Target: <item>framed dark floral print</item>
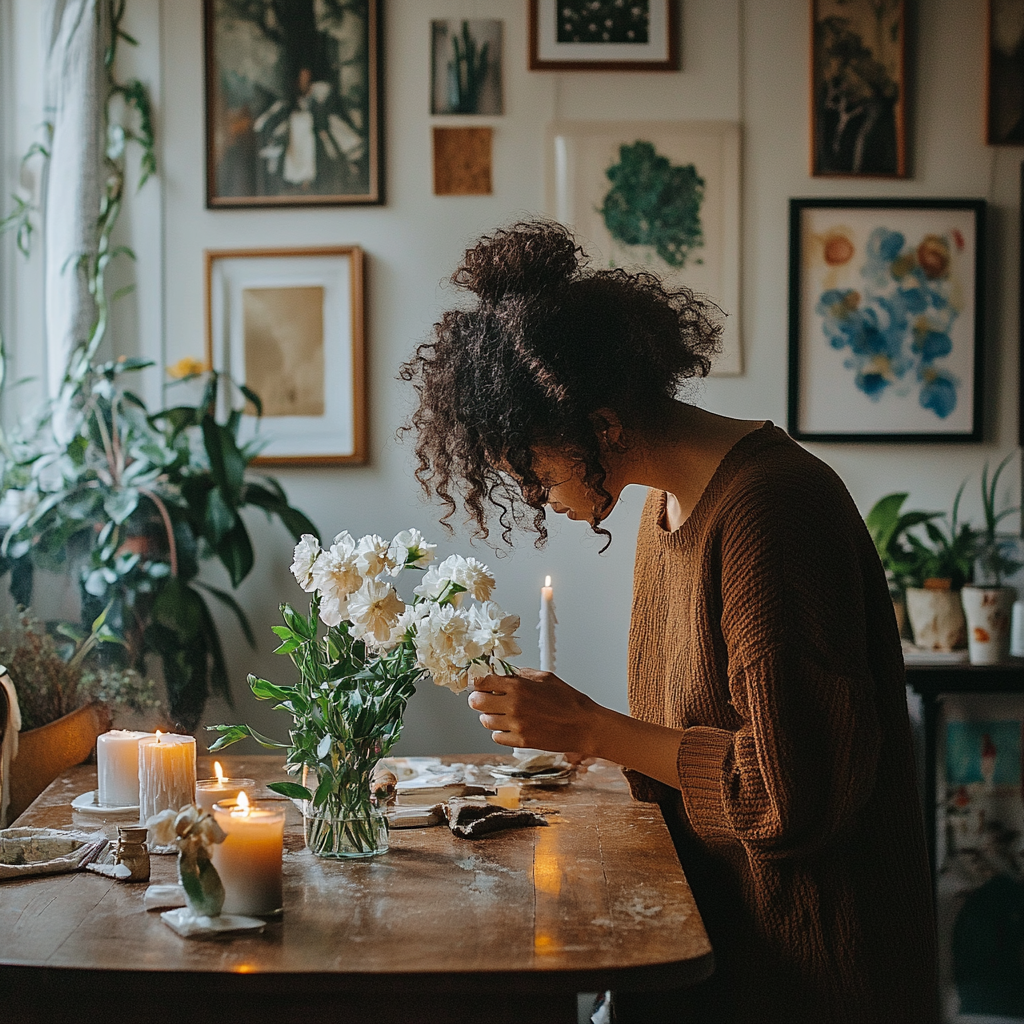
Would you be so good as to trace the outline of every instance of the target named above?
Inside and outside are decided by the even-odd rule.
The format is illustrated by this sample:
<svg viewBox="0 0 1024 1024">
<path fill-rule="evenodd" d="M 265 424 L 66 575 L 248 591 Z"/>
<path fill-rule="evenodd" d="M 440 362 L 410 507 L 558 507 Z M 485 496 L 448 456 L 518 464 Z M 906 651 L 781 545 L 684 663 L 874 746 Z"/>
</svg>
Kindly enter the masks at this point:
<svg viewBox="0 0 1024 1024">
<path fill-rule="evenodd" d="M 370 204 L 383 202 L 380 117 L 380 0 L 332 0 L 323 3 L 263 0 L 204 0 L 205 28 L 207 204 L 209 208 Z"/>
<path fill-rule="evenodd" d="M 530 70 L 571 71 L 577 70 L 624 71 L 671 71 L 679 69 L 679 33 L 678 0 L 529 0 Z"/>
<path fill-rule="evenodd" d="M 986 203 L 979 199 L 815 199 L 790 200 L 789 362 L 788 430 L 794 438 L 816 441 L 883 442 L 976 442 L 982 440 L 983 356 L 983 269 Z"/>
</svg>

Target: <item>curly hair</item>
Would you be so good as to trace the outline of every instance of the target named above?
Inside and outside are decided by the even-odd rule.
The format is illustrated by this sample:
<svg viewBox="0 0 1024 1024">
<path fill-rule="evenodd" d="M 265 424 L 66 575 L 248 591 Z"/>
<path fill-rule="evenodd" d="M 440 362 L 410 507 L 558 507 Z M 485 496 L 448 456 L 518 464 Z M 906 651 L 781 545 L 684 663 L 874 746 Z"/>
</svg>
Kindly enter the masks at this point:
<svg viewBox="0 0 1024 1024">
<path fill-rule="evenodd" d="M 511 545 L 514 528 L 533 529 L 539 547 L 546 541 L 545 490 L 534 468 L 534 447 L 554 448 L 582 463 L 584 484 L 609 505 L 611 501 L 592 416 L 599 408 L 613 409 L 626 427 L 655 428 L 685 379 L 705 376 L 720 345 L 721 324 L 719 307 L 684 288 L 670 290 L 652 273 L 590 269 L 589 259 L 566 228 L 556 223 L 538 220 L 518 223 L 482 238 L 467 251 L 451 282 L 478 297 L 473 307 L 448 310 L 399 373 L 418 392 L 419 406 L 402 430 L 416 432 L 417 477 L 428 497 L 436 494 L 448 508 L 440 522 L 449 528 L 460 498 L 477 537 L 488 538 L 488 518 L 497 511 L 503 543 Z M 610 540 L 597 511 L 590 528 Z"/>
</svg>

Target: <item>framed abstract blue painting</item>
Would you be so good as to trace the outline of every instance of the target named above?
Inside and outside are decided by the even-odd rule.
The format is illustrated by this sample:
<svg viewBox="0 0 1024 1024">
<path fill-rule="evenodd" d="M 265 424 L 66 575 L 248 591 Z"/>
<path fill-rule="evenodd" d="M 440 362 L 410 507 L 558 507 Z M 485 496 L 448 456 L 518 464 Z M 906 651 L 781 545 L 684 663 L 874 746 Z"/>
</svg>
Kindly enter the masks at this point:
<svg viewBox="0 0 1024 1024">
<path fill-rule="evenodd" d="M 814 199 L 790 199 L 789 362 L 788 430 L 794 438 L 813 441 L 886 442 L 981 442 L 983 421 L 983 346 L 985 201 L 973 199 Z"/>
</svg>

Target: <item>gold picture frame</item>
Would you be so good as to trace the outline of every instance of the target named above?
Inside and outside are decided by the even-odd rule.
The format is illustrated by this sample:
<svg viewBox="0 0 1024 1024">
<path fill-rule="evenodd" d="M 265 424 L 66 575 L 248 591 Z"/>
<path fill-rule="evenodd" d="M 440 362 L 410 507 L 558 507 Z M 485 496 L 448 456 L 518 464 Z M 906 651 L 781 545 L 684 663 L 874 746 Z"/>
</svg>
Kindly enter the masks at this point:
<svg viewBox="0 0 1024 1024">
<path fill-rule="evenodd" d="M 261 465 L 298 466 L 365 464 L 367 456 L 365 357 L 365 256 L 360 246 L 348 245 L 333 247 L 205 250 L 206 365 L 246 385 L 260 397 L 264 407 L 260 416 L 248 405 L 241 409 L 240 439 L 244 444 L 265 436 L 265 446 L 254 462 Z"/>
</svg>

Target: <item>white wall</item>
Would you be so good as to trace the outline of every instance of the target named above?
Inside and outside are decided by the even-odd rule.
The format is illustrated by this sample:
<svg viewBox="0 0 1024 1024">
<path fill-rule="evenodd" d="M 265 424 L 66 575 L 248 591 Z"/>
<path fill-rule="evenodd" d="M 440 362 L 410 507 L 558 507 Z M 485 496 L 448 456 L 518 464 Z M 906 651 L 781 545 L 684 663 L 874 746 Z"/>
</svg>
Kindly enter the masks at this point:
<svg viewBox="0 0 1024 1024">
<path fill-rule="evenodd" d="M 991 149 L 982 144 L 984 7 L 982 0 L 927 0 L 919 6 L 911 83 L 910 152 L 914 176 L 906 181 L 830 181 L 808 177 L 808 17 L 806 0 L 683 0 L 683 70 L 676 74 L 539 73 L 526 71 L 525 3 L 499 0 L 385 0 L 384 108 L 387 205 L 376 208 L 209 211 L 205 209 L 201 0 L 130 0 L 132 31 L 146 41 L 140 72 L 162 95 L 157 121 L 162 172 L 158 187 L 134 208 L 129 236 L 138 241 L 162 240 L 163 274 L 140 294 L 137 315 L 147 328 L 139 349 L 162 353 L 165 363 L 203 352 L 203 249 L 356 243 L 368 254 L 370 462 L 366 467 L 277 471 L 289 495 L 328 535 L 342 529 L 385 534 L 414 524 L 440 538 L 436 510 L 419 503 L 408 446 L 395 443 L 394 432 L 410 410 L 410 393 L 395 374 L 452 296 L 443 283 L 474 236 L 519 215 L 543 211 L 544 124 L 555 118 L 727 119 L 743 123 L 743 325 L 746 373 L 738 378 L 708 380 L 695 394 L 700 403 L 727 414 L 786 422 L 787 201 L 790 196 L 979 196 L 990 200 L 986 443 L 954 446 L 814 445 L 814 451 L 839 470 L 863 510 L 888 490 L 909 489 L 915 507 L 947 508 L 961 479 L 973 474 L 965 511 L 978 514 L 977 482 L 982 464 L 1013 450 L 1016 427 L 1019 149 Z M 524 663 L 536 661 L 535 612 L 542 575 L 554 576 L 559 619 L 559 673 L 606 704 L 625 708 L 625 655 L 635 526 L 644 495 L 629 492 L 609 523 L 616 540 L 603 557 L 584 527 L 555 523 L 547 550 L 536 553 L 528 539 L 506 558 L 487 557 L 498 574 L 500 602 L 523 615 Z M 430 145 L 428 102 L 429 20 L 435 17 L 497 17 L 505 20 L 505 115 L 481 120 L 494 125 L 494 195 L 441 199 L 431 194 Z M 209 721 L 246 719 L 282 735 L 284 725 L 246 696 L 245 672 L 282 676 L 288 666 L 269 654 L 277 602 L 301 597 L 287 573 L 289 541 L 282 531 L 252 517 L 260 557 L 240 596 L 260 635 L 260 650 L 252 654 L 231 622 L 224 620 L 237 697 L 235 710 L 211 705 Z M 490 742 L 461 698 L 429 688 L 414 699 L 401 746 L 407 753 L 486 750 Z M 147 249 L 141 273 L 151 275 L 156 262 Z M 444 547 L 466 551 L 461 533 Z M 1018 493 L 1014 465 L 1006 496 Z M 161 325 L 161 340 L 151 336 L 154 315 Z M 162 196 L 162 214 L 153 208 L 152 193 Z M 34 0 L 6 0 L 22 11 Z M 26 121 L 22 93 L 16 116 Z"/>
</svg>

